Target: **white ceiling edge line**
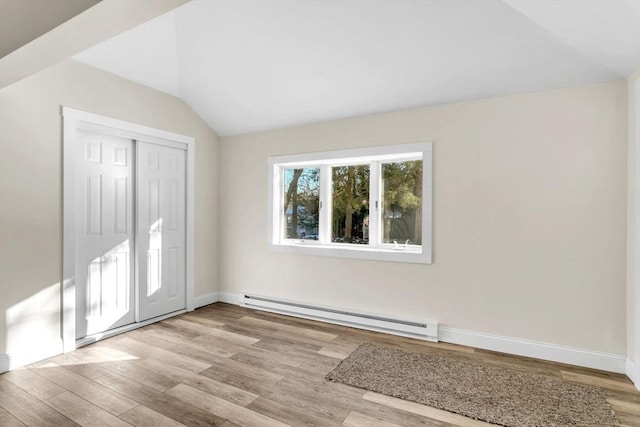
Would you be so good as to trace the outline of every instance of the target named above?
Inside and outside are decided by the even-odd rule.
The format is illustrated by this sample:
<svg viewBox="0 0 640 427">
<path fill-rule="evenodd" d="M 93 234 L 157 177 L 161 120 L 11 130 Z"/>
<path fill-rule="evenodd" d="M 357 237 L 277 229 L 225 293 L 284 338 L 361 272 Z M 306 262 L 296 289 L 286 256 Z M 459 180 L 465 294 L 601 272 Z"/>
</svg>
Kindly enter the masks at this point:
<svg viewBox="0 0 640 427">
<path fill-rule="evenodd" d="M 552 92 L 595 85 L 605 84 L 612 82 L 626 80 L 626 78 L 614 78 L 612 79 L 606 79 L 585 84 L 579 83 L 566 86 L 561 86 L 539 90 L 532 90 L 469 98 L 464 98 L 447 102 L 426 104 L 387 110 L 383 110 L 347 116 L 337 116 L 315 120 L 311 120 L 296 122 L 290 122 L 272 127 L 258 128 L 246 132 L 234 133 L 220 133 L 216 130 L 193 109 L 186 100 L 182 100 L 219 138 L 230 138 L 239 137 L 268 132 L 275 132 L 318 125 L 320 126 L 324 124 L 328 125 L 334 122 L 362 120 L 377 116 L 383 116 L 424 109 L 429 109 L 469 103 L 489 101 L 488 100 L 522 96 L 529 94 Z"/>
</svg>

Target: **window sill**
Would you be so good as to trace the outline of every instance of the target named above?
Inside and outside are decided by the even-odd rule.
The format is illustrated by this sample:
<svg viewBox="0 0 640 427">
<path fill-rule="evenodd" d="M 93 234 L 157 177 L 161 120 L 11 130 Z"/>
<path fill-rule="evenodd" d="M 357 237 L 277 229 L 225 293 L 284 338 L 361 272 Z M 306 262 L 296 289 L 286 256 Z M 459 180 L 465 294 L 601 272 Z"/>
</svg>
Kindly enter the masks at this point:
<svg viewBox="0 0 640 427">
<path fill-rule="evenodd" d="M 431 264 L 431 253 L 424 253 L 424 248 L 417 250 L 412 248 L 394 249 L 361 247 L 357 245 L 347 245 L 343 246 L 335 245 L 323 245 L 316 243 L 289 242 L 285 243 L 269 243 L 269 249 L 275 252 L 294 253 L 305 255 L 324 256 L 332 257 L 396 262 Z"/>
</svg>

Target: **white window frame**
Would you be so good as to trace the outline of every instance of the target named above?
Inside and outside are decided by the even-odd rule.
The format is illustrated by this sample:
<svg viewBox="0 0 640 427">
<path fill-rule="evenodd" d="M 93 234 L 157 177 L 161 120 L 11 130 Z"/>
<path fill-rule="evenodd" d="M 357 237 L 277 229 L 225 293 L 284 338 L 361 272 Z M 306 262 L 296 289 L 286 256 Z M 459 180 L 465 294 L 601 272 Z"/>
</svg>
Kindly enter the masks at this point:
<svg viewBox="0 0 640 427">
<path fill-rule="evenodd" d="M 389 145 L 375 147 L 268 157 L 268 247 L 272 251 L 324 256 L 398 262 L 432 264 L 432 142 L 421 142 L 410 144 Z M 390 162 L 416 160 L 423 161 L 422 227 L 422 245 L 399 245 L 379 243 L 381 227 L 379 213 L 372 214 L 381 206 L 381 164 Z M 369 245 L 341 243 L 331 243 L 331 221 L 327 220 L 331 214 L 331 166 L 370 164 L 370 188 Z M 282 200 L 284 184 L 282 171 L 286 168 L 320 168 L 320 189 L 319 240 L 284 239 L 282 228 Z"/>
</svg>

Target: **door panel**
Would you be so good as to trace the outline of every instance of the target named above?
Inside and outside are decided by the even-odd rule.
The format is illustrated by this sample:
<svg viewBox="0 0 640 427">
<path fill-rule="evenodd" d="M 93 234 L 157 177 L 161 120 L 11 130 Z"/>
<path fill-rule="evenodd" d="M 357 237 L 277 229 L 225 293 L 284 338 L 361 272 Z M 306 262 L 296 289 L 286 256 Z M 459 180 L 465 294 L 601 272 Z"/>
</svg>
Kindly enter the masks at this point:
<svg viewBox="0 0 640 427">
<path fill-rule="evenodd" d="M 134 237 L 133 220 L 133 145 L 131 140 L 79 130 L 79 139 L 82 149 L 78 150 L 76 182 L 78 198 L 76 214 L 80 225 L 77 230 L 76 248 L 78 271 L 76 291 L 76 337 L 80 338 L 134 322 L 133 297 L 133 241 Z"/>
<path fill-rule="evenodd" d="M 186 304 L 186 206 L 186 155 L 184 150 L 137 141 L 138 165 L 138 197 L 137 201 L 138 223 L 139 285 L 140 289 L 139 308 L 139 322 L 185 308 Z"/>
</svg>

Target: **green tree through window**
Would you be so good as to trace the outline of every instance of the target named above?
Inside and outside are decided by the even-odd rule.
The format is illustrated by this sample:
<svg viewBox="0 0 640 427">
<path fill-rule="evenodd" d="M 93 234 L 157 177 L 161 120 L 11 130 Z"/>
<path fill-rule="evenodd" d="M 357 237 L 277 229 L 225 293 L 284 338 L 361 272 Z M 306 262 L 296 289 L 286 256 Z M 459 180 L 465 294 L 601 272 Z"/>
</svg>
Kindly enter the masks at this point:
<svg viewBox="0 0 640 427">
<path fill-rule="evenodd" d="M 383 243 L 408 243 L 418 245 L 422 244 L 422 178 L 423 174 L 422 167 L 422 161 L 405 161 L 401 162 L 383 163 L 382 168 L 383 181 L 382 220 L 382 239 Z"/>
<path fill-rule="evenodd" d="M 370 165 L 339 166 L 332 168 L 332 241 L 336 243 L 344 243 L 367 244 L 369 239 L 368 225 L 369 221 L 369 205 Z"/>
<path fill-rule="evenodd" d="M 285 238 L 292 239 L 306 239 L 317 240 L 318 238 L 320 169 L 316 168 L 299 168 L 297 169 L 284 169 L 284 213 L 283 218 L 286 222 L 285 233 Z"/>
</svg>

